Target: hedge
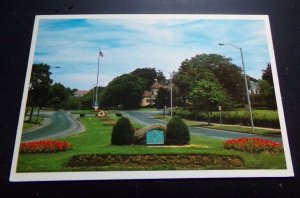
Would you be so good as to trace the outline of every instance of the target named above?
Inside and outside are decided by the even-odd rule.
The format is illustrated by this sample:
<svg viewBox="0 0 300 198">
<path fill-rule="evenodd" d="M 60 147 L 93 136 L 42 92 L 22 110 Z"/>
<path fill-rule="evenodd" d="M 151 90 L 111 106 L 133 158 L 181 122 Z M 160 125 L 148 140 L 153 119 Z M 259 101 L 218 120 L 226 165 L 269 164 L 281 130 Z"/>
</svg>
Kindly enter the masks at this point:
<svg viewBox="0 0 300 198">
<path fill-rule="evenodd" d="M 277 111 L 269 110 L 253 110 L 253 121 L 255 126 L 260 127 L 280 128 L 279 120 Z M 250 126 L 250 121 L 248 112 L 245 110 L 234 110 L 232 111 L 223 111 L 222 114 L 222 123 L 227 124 L 236 124 L 241 125 Z M 187 109 L 181 108 L 177 108 L 174 112 L 174 114 L 186 119 L 201 121 L 207 121 L 207 113 L 205 112 L 200 112 L 190 111 Z M 220 112 L 212 112 L 212 113 L 210 117 L 211 122 L 219 123 L 220 121 Z"/>
</svg>

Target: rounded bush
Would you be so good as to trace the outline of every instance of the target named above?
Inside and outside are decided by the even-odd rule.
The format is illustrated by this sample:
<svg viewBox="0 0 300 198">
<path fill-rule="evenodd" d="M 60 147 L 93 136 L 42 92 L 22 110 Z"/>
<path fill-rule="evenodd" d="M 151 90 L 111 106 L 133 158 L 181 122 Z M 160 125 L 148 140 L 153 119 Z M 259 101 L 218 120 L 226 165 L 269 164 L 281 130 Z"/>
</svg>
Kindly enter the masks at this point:
<svg viewBox="0 0 300 198">
<path fill-rule="evenodd" d="M 184 145 L 189 143 L 190 137 L 189 131 L 187 126 L 186 125 L 179 116 L 173 116 L 171 120 L 169 122 L 167 126 L 166 134 L 166 138 L 165 141 L 167 145 Z"/>
<path fill-rule="evenodd" d="M 117 122 L 113 128 L 111 139 L 111 144 L 114 145 L 129 145 L 133 143 L 134 134 L 134 130 L 130 122 L 127 118 L 123 117 L 121 117 Z"/>
</svg>

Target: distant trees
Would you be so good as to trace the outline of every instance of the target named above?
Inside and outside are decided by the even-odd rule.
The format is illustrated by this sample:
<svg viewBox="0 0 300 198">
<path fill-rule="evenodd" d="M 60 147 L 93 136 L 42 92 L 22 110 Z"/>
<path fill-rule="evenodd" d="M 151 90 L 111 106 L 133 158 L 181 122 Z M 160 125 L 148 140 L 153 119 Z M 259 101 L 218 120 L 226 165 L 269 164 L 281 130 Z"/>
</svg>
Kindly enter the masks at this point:
<svg viewBox="0 0 300 198">
<path fill-rule="evenodd" d="M 161 87 L 161 89 L 160 87 L 157 93 L 156 100 L 156 102 L 155 103 L 157 108 L 164 108 L 164 106 L 169 106 L 170 104 L 170 92 L 165 88 Z"/>
<path fill-rule="evenodd" d="M 132 72 L 130 74 L 134 75 L 139 77 L 145 81 L 144 85 L 144 89 L 150 91 L 151 87 L 151 86 L 155 81 L 156 80 L 160 83 L 165 83 L 166 79 L 162 72 L 160 71 L 156 71 L 156 69 L 154 68 L 150 68 L 147 67 L 143 68 L 138 68 L 136 69 Z"/>
<path fill-rule="evenodd" d="M 65 86 L 60 83 L 54 83 L 51 88 L 51 104 L 52 108 L 57 109 L 61 109 L 61 108 L 65 109 L 67 104 L 68 98 L 69 100 L 69 95 L 72 93 L 70 89 L 65 87 Z"/>
<path fill-rule="evenodd" d="M 125 74 L 120 76 L 113 79 L 107 86 L 103 94 L 102 103 L 104 106 L 109 107 L 116 107 L 120 105 L 124 106 L 124 108 L 132 108 L 139 107 L 143 94 L 145 85 L 145 81 L 141 78 L 135 75 L 129 74 Z"/>
<path fill-rule="evenodd" d="M 268 63 L 266 69 L 262 70 L 262 80 L 259 81 L 260 92 L 259 96 L 260 95 L 263 105 L 271 109 L 277 109 L 275 94 L 274 86 L 273 81 L 271 66 L 271 65 L 272 64 Z"/>
<path fill-rule="evenodd" d="M 33 111 L 35 107 L 38 107 L 38 117 L 39 115 L 39 109 L 47 105 L 49 100 L 48 100 L 50 93 L 51 89 L 51 85 L 53 81 L 50 77 L 51 73 L 50 70 L 49 72 L 50 67 L 49 65 L 40 63 L 41 64 L 33 64 L 32 67 L 32 71 L 30 81 L 29 90 L 28 94 L 27 105 L 31 107 L 30 112 L 29 118 L 29 122 L 33 121 L 32 120 Z"/>
</svg>

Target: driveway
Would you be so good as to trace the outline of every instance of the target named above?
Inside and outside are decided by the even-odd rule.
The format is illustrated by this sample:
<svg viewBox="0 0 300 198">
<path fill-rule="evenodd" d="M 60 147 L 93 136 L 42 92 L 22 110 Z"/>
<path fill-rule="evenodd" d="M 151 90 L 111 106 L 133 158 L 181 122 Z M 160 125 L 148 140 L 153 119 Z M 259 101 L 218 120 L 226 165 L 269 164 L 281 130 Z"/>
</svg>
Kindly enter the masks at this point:
<svg viewBox="0 0 300 198">
<path fill-rule="evenodd" d="M 225 140 L 230 139 L 246 137 L 254 137 L 266 139 L 278 142 L 282 142 L 282 138 L 278 137 L 264 136 L 253 134 L 226 131 L 222 130 L 211 129 L 200 127 L 188 127 L 191 134 L 197 135 L 200 136 L 204 136 L 212 138 Z M 121 111 L 123 115 L 127 117 L 133 121 L 142 125 L 146 126 L 158 123 L 166 125 L 167 123 L 168 122 L 162 120 L 154 119 L 153 116 L 158 114 L 162 114 L 162 111 L 143 111 L 133 110 L 129 110 L 127 111 Z"/>
<path fill-rule="evenodd" d="M 31 141 L 36 140 L 41 140 L 57 138 L 62 137 L 81 132 L 85 129 L 84 128 L 80 122 L 76 120 L 76 118 L 68 112 L 66 111 L 59 111 L 55 112 L 44 112 L 43 114 L 44 118 L 44 122 L 42 126 L 33 129 L 25 132 L 23 132 L 21 140 L 23 142 Z"/>
</svg>

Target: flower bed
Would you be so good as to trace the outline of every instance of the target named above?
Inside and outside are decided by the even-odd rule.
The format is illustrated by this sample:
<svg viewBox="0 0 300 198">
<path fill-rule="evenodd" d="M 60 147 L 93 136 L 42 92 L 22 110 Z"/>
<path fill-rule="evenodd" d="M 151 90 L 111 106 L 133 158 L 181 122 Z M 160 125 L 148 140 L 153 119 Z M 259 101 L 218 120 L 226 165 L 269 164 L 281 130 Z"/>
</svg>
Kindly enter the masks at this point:
<svg viewBox="0 0 300 198">
<path fill-rule="evenodd" d="M 21 143 L 20 148 L 20 153 L 50 153 L 62 151 L 70 150 L 72 146 L 71 144 L 65 141 L 44 140 L 43 140 L 41 141 L 37 141 L 31 142 Z"/>
<path fill-rule="evenodd" d="M 270 140 L 268 140 L 257 138 L 241 138 L 237 139 L 234 139 L 228 140 L 224 142 L 224 148 L 227 149 L 233 149 L 237 150 L 242 151 L 253 153 L 259 153 L 265 151 L 269 152 L 270 153 L 279 153 L 283 152 L 283 148 L 282 143 L 274 142 Z"/>
</svg>

